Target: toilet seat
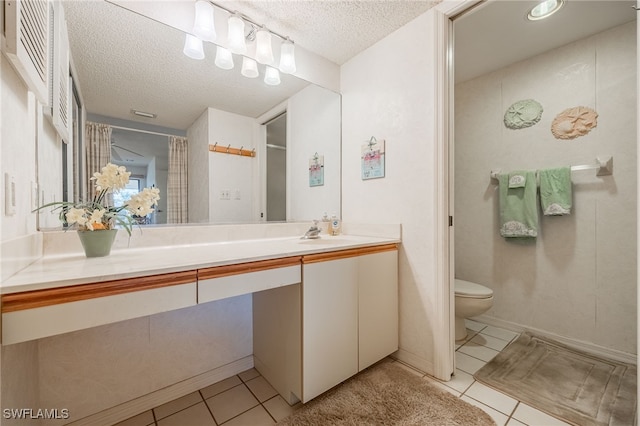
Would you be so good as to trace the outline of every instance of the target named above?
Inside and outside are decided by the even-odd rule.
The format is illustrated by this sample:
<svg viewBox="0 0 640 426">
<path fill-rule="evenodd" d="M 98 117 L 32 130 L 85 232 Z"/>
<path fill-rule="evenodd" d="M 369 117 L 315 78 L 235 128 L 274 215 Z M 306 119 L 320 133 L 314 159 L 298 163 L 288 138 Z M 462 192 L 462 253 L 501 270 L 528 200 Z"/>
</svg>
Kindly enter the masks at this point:
<svg viewBox="0 0 640 426">
<path fill-rule="evenodd" d="M 493 291 L 489 288 L 479 284 L 459 279 L 455 279 L 454 288 L 456 297 L 461 297 L 479 299 L 485 299 L 493 297 Z"/>
</svg>

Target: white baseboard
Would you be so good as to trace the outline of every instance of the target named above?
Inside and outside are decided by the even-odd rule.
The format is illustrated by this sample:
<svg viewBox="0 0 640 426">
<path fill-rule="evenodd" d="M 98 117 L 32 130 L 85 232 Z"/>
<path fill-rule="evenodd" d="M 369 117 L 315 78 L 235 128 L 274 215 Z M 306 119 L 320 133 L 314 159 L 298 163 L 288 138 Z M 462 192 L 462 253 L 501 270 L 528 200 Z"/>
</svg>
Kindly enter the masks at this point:
<svg viewBox="0 0 640 426">
<path fill-rule="evenodd" d="M 516 323 L 483 315 L 471 319 L 485 324 L 502 328 L 517 332 L 529 331 L 533 333 L 553 340 L 565 345 L 594 355 L 600 357 L 630 364 L 637 365 L 637 355 L 624 352 L 613 349 L 600 346 L 592 343 L 565 337 L 543 330 L 526 326 Z"/>
<path fill-rule="evenodd" d="M 433 363 L 425 359 L 405 350 L 401 348 L 396 352 L 390 355 L 391 357 L 400 361 L 412 367 L 417 370 L 435 377 L 434 374 L 434 367 Z"/>
<path fill-rule="evenodd" d="M 253 356 L 248 356 L 233 362 L 177 383 L 143 396 L 70 423 L 68 425 L 79 426 L 99 426 L 112 425 L 144 412 L 165 403 L 213 384 L 254 367 L 254 363 Z"/>
</svg>

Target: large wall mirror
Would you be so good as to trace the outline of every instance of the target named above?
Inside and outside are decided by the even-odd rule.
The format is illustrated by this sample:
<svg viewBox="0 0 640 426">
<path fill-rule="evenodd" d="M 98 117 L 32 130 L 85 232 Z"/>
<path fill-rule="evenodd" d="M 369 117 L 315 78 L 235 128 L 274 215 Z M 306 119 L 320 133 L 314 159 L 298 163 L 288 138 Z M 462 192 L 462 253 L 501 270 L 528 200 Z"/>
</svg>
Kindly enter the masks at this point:
<svg viewBox="0 0 640 426">
<path fill-rule="evenodd" d="M 188 223 L 231 223 L 276 220 L 308 220 L 320 217 L 324 212 L 340 214 L 340 128 L 341 106 L 339 94 L 288 74 L 280 74 L 281 83 L 275 87 L 264 83 L 264 66 L 259 65 L 260 77 L 248 78 L 241 75 L 242 56 L 234 55 L 234 69 L 224 70 L 214 65 L 216 45 L 204 42 L 205 60 L 195 60 L 184 55 L 185 32 L 111 2 L 101 1 L 64 1 L 63 5 L 67 22 L 75 85 L 82 103 L 84 120 L 109 125 L 111 129 L 111 162 L 123 165 L 132 173 L 132 186 L 144 187 L 154 185 L 160 189 L 162 198 L 156 212 L 147 221 L 153 224 L 167 223 L 167 187 L 169 135 L 186 137 L 188 142 Z M 324 186 L 311 186 L 309 176 L 310 159 L 319 154 L 324 159 Z M 255 151 L 255 157 L 209 151 L 211 145 Z M 267 176 L 273 174 L 269 167 L 280 168 L 276 174 L 284 176 L 278 188 L 267 188 Z M 286 124 L 275 139 L 267 126 L 279 117 Z M 267 163 L 268 146 L 284 154 L 283 161 Z M 267 204 L 284 203 L 278 214 L 268 218 Z M 46 166 L 39 158 L 40 179 L 47 179 Z"/>
</svg>

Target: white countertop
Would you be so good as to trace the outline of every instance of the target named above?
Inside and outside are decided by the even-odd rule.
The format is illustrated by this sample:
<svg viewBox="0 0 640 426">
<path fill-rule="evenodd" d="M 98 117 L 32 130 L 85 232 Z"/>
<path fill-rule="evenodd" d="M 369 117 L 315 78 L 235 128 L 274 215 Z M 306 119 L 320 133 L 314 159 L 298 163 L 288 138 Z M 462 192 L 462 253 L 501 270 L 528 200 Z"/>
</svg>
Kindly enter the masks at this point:
<svg viewBox="0 0 640 426">
<path fill-rule="evenodd" d="M 2 283 L 0 293 L 5 294 L 59 287 L 142 276 L 191 270 L 195 269 L 317 253 L 394 243 L 399 243 L 400 239 L 349 235 L 336 236 L 324 236 L 315 240 L 303 240 L 298 237 L 268 238 L 249 240 L 163 246 L 140 248 L 127 248 L 113 249 L 109 256 L 96 258 L 86 258 L 82 253 L 45 256 L 10 277 Z"/>
</svg>

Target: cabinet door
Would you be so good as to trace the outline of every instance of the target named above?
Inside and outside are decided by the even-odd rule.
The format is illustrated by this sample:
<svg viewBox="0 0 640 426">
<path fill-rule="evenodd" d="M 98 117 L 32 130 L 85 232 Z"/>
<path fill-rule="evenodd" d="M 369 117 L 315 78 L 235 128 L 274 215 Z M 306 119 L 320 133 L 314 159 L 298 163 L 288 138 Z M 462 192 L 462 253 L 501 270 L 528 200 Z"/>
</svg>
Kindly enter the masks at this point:
<svg viewBox="0 0 640 426">
<path fill-rule="evenodd" d="M 354 257 L 344 259 L 325 261 L 303 265 L 303 394 L 302 401 L 306 402 L 338 384 L 358 372 L 358 259 Z"/>
<path fill-rule="evenodd" d="M 397 251 L 388 251 L 358 257 L 359 275 L 359 371 L 360 371 L 392 353 L 398 350 L 398 290 Z"/>
</svg>

